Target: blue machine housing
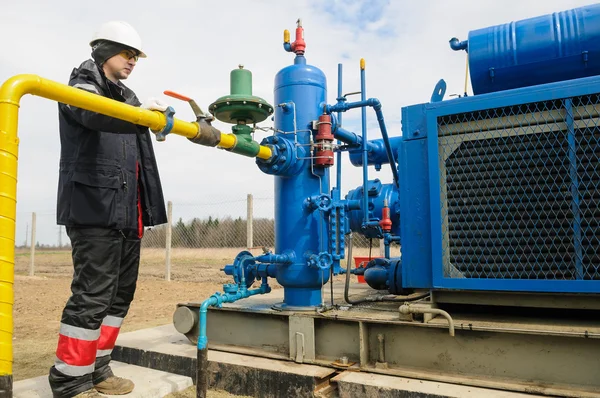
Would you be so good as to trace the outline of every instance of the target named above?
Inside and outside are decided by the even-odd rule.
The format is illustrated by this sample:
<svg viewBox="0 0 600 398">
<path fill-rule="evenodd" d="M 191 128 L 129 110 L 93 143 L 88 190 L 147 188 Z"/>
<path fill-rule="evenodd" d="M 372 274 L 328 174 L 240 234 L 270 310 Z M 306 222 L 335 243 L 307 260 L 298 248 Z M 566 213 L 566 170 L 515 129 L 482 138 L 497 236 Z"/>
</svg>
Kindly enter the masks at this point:
<svg viewBox="0 0 600 398">
<path fill-rule="evenodd" d="M 434 103 L 415 105 L 403 108 L 403 140 L 399 149 L 400 199 L 403 265 L 400 269 L 404 288 L 462 289 L 477 290 L 600 293 L 599 213 L 597 204 L 600 196 L 600 126 L 597 118 L 600 105 L 600 76 L 580 79 Z"/>
<path fill-rule="evenodd" d="M 468 42 L 452 48 L 463 49 L 468 46 L 471 81 L 474 94 L 481 94 L 596 75 L 600 74 L 600 3 L 570 10 L 476 30 L 469 33 Z"/>
</svg>

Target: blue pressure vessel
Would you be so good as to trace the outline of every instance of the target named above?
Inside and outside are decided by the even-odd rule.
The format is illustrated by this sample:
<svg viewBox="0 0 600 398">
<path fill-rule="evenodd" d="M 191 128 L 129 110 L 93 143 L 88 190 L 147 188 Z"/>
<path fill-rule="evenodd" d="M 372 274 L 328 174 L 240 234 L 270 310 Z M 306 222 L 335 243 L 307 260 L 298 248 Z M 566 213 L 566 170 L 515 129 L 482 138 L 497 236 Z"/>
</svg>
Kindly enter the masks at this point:
<svg viewBox="0 0 600 398">
<path fill-rule="evenodd" d="M 383 184 L 378 178 L 367 182 L 368 197 L 369 219 L 371 221 L 375 220 L 379 221 L 382 217 L 382 210 L 386 201 L 390 210 L 390 218 L 392 222 L 392 228 L 391 232 L 393 235 L 400 236 L 400 200 L 398 188 L 393 184 Z M 347 214 L 349 222 L 350 228 L 353 232 L 364 233 L 362 227 L 364 220 L 364 211 L 360 209 L 349 211 Z M 348 192 L 346 199 L 350 201 L 362 201 L 364 187 L 360 186 L 355 189 Z M 374 237 L 367 234 L 367 237 Z"/>
<path fill-rule="evenodd" d="M 274 125 L 279 146 L 286 141 L 288 146 L 296 148 L 291 160 L 294 164 L 285 175 L 275 174 L 275 253 L 293 253 L 293 264 L 281 264 L 277 266 L 277 280 L 284 288 L 284 299 L 283 308 L 288 309 L 317 306 L 321 304 L 321 286 L 329 280 L 329 269 L 322 269 L 309 265 L 310 258 L 328 251 L 329 241 L 326 224 L 322 212 L 307 205 L 307 198 L 330 192 L 329 171 L 312 167 L 310 145 L 312 132 L 311 123 L 321 115 L 326 98 L 326 77 L 320 69 L 307 64 L 304 56 L 297 56 L 293 64 L 283 69 L 276 75 L 274 92 L 275 104 L 280 105 L 275 110 Z"/>
<path fill-rule="evenodd" d="M 454 50 L 464 49 L 468 50 L 471 81 L 474 94 L 480 94 L 592 76 L 600 74 L 600 3 L 570 10 L 477 30 L 469 32 L 468 41 L 460 43 L 455 39 L 451 40 L 451 45 Z"/>
</svg>

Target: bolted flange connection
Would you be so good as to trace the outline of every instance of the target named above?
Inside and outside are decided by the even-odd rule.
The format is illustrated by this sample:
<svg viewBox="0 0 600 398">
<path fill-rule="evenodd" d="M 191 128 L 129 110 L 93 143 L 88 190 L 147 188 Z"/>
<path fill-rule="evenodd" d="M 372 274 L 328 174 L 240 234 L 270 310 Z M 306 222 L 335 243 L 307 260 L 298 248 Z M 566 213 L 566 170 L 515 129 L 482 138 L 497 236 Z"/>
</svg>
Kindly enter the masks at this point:
<svg viewBox="0 0 600 398">
<path fill-rule="evenodd" d="M 306 149 L 302 147 L 296 147 L 293 141 L 276 135 L 267 137 L 262 140 L 261 145 L 270 147 L 272 151 L 272 155 L 270 159 L 266 160 L 257 158 L 256 163 L 260 170 L 267 174 L 275 175 L 292 176 L 297 174 L 301 171 L 303 163 L 300 159 L 305 157 Z"/>
</svg>

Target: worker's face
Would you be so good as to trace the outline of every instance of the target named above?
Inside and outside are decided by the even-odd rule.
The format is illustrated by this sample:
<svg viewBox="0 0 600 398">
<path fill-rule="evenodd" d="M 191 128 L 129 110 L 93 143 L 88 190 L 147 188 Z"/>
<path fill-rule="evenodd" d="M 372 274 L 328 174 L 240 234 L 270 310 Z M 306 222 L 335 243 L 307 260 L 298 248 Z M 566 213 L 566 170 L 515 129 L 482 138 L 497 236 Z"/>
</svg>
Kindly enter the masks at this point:
<svg viewBox="0 0 600 398">
<path fill-rule="evenodd" d="M 104 71 L 107 77 L 114 82 L 117 82 L 114 80 L 122 80 L 127 79 L 132 72 L 136 64 L 138 57 L 136 53 L 130 50 L 125 50 L 120 53 L 108 59 L 103 66 Z"/>
</svg>

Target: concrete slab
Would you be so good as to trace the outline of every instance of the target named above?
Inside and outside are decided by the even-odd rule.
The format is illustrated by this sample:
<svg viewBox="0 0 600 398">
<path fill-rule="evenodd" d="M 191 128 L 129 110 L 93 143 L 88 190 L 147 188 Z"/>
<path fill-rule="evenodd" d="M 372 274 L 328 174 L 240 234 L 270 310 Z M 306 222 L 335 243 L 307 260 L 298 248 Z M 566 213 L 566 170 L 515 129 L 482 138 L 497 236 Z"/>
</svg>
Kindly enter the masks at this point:
<svg viewBox="0 0 600 398">
<path fill-rule="evenodd" d="M 542 397 L 538 395 L 525 394 L 445 383 L 366 373 L 346 371 L 333 378 L 332 381 L 337 383 L 339 398 L 364 397 L 393 398 L 484 398 L 525 398 Z"/>
<path fill-rule="evenodd" d="M 117 376 L 125 377 L 134 381 L 136 387 L 132 393 L 126 395 L 122 395 L 123 398 L 161 398 L 170 393 L 184 390 L 193 384 L 190 377 L 179 375 L 128 364 L 112 361 L 111 366 Z M 47 375 L 39 377 L 20 381 L 14 383 L 13 398 L 53 398 L 48 381 Z"/>
<path fill-rule="evenodd" d="M 236 395 L 243 395 L 269 397 L 313 397 L 315 392 L 327 386 L 331 377 L 336 374 L 336 369 L 313 365 L 299 364 L 292 362 L 212 350 L 208 352 L 209 366 L 209 388 L 224 390 Z M 171 324 L 159 327 L 121 334 L 112 355 L 114 359 L 124 362 L 179 374 L 195 378 L 197 349 L 182 335 L 178 333 Z"/>
</svg>

